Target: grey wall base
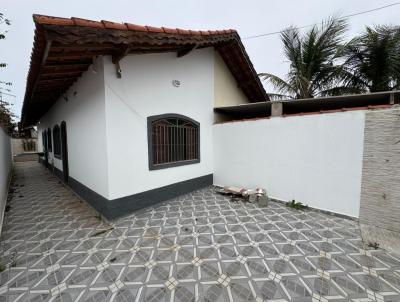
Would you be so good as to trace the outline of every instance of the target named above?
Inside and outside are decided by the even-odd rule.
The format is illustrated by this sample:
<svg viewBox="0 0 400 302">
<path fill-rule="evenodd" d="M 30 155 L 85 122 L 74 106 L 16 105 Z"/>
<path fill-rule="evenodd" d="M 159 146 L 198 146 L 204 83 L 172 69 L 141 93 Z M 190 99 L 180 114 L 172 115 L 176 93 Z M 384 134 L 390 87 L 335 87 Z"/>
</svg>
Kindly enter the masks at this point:
<svg viewBox="0 0 400 302">
<path fill-rule="evenodd" d="M 106 218 L 110 220 L 125 216 L 135 211 L 181 195 L 186 194 L 213 184 L 213 175 L 209 174 L 204 176 L 184 181 L 155 189 L 124 197 L 112 200 L 107 199 L 70 177 L 68 185 L 80 196 Z"/>
<path fill-rule="evenodd" d="M 53 169 L 53 173 L 61 180 L 64 181 L 64 176 L 62 171 L 54 167 Z"/>
<path fill-rule="evenodd" d="M 112 200 L 109 200 L 92 190 L 70 176 L 67 184 L 71 189 L 94 208 L 107 219 L 111 220 L 128 215 L 134 211 L 157 204 L 158 203 L 209 186 L 213 184 L 213 174 L 209 174 L 204 176 L 176 183 L 136 194 Z M 59 179 L 63 181 L 63 172 L 54 167 L 54 173 Z M 44 161 L 40 162 L 44 165 Z"/>
<path fill-rule="evenodd" d="M 392 251 L 398 254 L 400 250 L 400 232 L 391 230 L 385 229 L 381 227 L 360 223 L 360 227 L 363 239 L 366 244 L 373 244 L 378 243 L 380 248 L 387 250 Z"/>
</svg>

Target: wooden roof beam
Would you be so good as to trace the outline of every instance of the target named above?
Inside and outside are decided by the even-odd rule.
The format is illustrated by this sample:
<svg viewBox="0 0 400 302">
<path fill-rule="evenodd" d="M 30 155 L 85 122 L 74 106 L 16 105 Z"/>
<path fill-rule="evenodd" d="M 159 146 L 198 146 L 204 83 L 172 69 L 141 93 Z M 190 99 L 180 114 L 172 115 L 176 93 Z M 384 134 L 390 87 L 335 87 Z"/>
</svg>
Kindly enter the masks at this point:
<svg viewBox="0 0 400 302">
<path fill-rule="evenodd" d="M 103 51 L 91 51 L 87 50 L 89 51 L 73 51 L 53 52 L 52 50 L 48 56 L 48 59 L 70 58 L 78 59 L 83 58 L 90 58 L 96 56 L 107 54 Z M 112 52 L 112 50 L 110 50 L 110 55 Z"/>
<path fill-rule="evenodd" d="M 75 43 L 69 44 L 63 44 L 56 42 L 54 42 L 52 46 L 52 50 L 62 50 L 79 49 L 83 49 L 81 50 L 88 49 L 100 50 L 109 49 L 115 49 L 115 45 L 111 43 L 109 44 L 105 43 L 95 44 L 79 44 Z"/>
<path fill-rule="evenodd" d="M 127 44 L 123 44 L 116 50 L 112 56 L 112 62 L 115 64 L 119 63 L 119 61 L 123 58 L 129 53 L 130 49 L 129 45 Z"/>
<path fill-rule="evenodd" d="M 40 66 L 44 66 L 51 47 L 52 42 L 50 39 L 48 42 L 47 40 L 45 47 L 42 59 L 40 65 Z M 34 81 L 33 87 L 31 93 L 31 98 L 33 98 L 37 84 L 38 84 L 39 76 L 40 75 L 37 75 Z"/>
<path fill-rule="evenodd" d="M 40 73 L 40 76 L 39 74 L 40 79 L 51 78 L 58 78 L 75 76 L 79 77 L 84 71 L 78 70 L 76 71 L 56 72 L 48 73 Z"/>
<path fill-rule="evenodd" d="M 52 79 L 39 79 L 39 81 L 41 84 L 44 83 L 65 82 L 70 81 L 74 81 L 78 78 L 73 76 L 71 77 L 60 78 Z"/>
<path fill-rule="evenodd" d="M 184 47 L 178 50 L 177 53 L 177 58 L 182 57 L 188 54 L 197 48 L 199 46 L 196 44 L 194 45 L 192 45 L 188 47 Z"/>
<path fill-rule="evenodd" d="M 40 73 L 42 75 L 47 75 L 64 73 L 79 72 L 83 72 L 87 70 L 90 65 L 89 64 L 81 65 L 75 64 L 77 65 L 72 65 L 59 67 L 53 66 L 47 66 L 43 67 Z"/>
<path fill-rule="evenodd" d="M 129 45 L 127 44 L 122 44 L 117 51 L 116 50 L 112 56 L 112 61 L 114 65 L 115 63 L 117 78 L 121 78 L 122 76 L 122 71 L 119 63 L 122 58 L 123 58 L 129 53 L 130 49 Z"/>
</svg>

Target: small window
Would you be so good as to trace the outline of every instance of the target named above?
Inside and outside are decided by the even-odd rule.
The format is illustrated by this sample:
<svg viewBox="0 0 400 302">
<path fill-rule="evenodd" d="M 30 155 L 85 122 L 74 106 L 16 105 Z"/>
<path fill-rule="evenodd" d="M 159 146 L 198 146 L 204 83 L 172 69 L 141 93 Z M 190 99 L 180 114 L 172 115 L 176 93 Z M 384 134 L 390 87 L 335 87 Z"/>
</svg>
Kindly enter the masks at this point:
<svg viewBox="0 0 400 302">
<path fill-rule="evenodd" d="M 152 170 L 165 168 L 196 163 L 200 162 L 200 124 L 197 122 L 185 116 L 174 114 L 164 114 L 166 115 L 153 116 L 148 118 L 148 133 L 149 155 L 149 169 Z"/>
<path fill-rule="evenodd" d="M 48 151 L 50 151 L 51 153 L 52 149 L 52 141 L 51 130 L 52 129 L 48 128 L 47 133 L 47 139 Z"/>
<path fill-rule="evenodd" d="M 56 125 L 53 129 L 53 134 L 54 152 L 54 157 L 55 157 L 59 159 L 61 158 L 61 146 L 60 133 L 60 129 L 58 125 Z"/>
</svg>

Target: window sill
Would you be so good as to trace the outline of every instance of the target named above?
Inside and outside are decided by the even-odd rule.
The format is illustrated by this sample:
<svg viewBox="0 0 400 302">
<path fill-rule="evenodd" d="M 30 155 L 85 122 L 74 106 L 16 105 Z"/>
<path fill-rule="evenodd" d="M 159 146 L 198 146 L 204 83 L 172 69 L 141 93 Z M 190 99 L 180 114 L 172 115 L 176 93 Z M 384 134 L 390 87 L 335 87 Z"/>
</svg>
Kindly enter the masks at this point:
<svg viewBox="0 0 400 302">
<path fill-rule="evenodd" d="M 150 163 L 149 168 L 149 170 L 157 170 L 169 168 L 193 164 L 200 163 L 200 159 L 196 159 L 194 160 L 190 160 L 174 162 L 162 164 L 158 164 L 154 165 L 155 164 Z"/>
</svg>

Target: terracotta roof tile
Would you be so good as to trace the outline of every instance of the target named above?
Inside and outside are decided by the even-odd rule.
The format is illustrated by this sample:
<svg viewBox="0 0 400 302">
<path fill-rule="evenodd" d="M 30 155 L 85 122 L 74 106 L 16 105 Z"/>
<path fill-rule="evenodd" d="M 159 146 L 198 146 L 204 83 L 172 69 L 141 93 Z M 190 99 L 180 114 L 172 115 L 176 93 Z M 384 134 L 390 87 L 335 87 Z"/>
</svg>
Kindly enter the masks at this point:
<svg viewBox="0 0 400 302">
<path fill-rule="evenodd" d="M 74 25 L 74 21 L 68 18 L 61 18 L 48 16 L 40 15 L 33 15 L 33 18 L 36 23 L 41 24 L 57 25 L 61 25 L 65 26 Z"/>
<path fill-rule="evenodd" d="M 144 26 L 128 23 L 125 23 L 126 27 L 127 25 L 128 30 L 137 31 L 146 32 L 148 31 L 146 27 Z"/>
<path fill-rule="evenodd" d="M 175 29 L 170 28 L 162 27 L 163 31 L 168 34 L 178 34 L 178 31 Z"/>
<path fill-rule="evenodd" d="M 190 30 L 189 29 L 190 34 L 194 35 L 199 36 L 201 35 L 200 31 Z"/>
<path fill-rule="evenodd" d="M 123 23 L 117 23 L 109 21 L 104 20 L 100 21 L 102 22 L 105 28 L 109 29 L 126 30 L 127 30 L 127 25 Z"/>
<path fill-rule="evenodd" d="M 190 35 L 190 31 L 188 30 L 177 28 L 178 33 L 181 34 L 186 35 Z"/>
<path fill-rule="evenodd" d="M 145 26 L 148 32 L 160 33 L 164 33 L 164 30 L 161 28 L 149 26 Z"/>
<path fill-rule="evenodd" d="M 102 22 L 95 21 L 91 20 L 83 19 L 74 17 L 70 18 L 72 19 L 75 25 L 80 26 L 87 27 L 100 28 L 104 28 L 104 26 Z"/>
<path fill-rule="evenodd" d="M 200 31 L 201 35 L 205 36 L 209 36 L 210 35 L 209 31 Z"/>
</svg>

